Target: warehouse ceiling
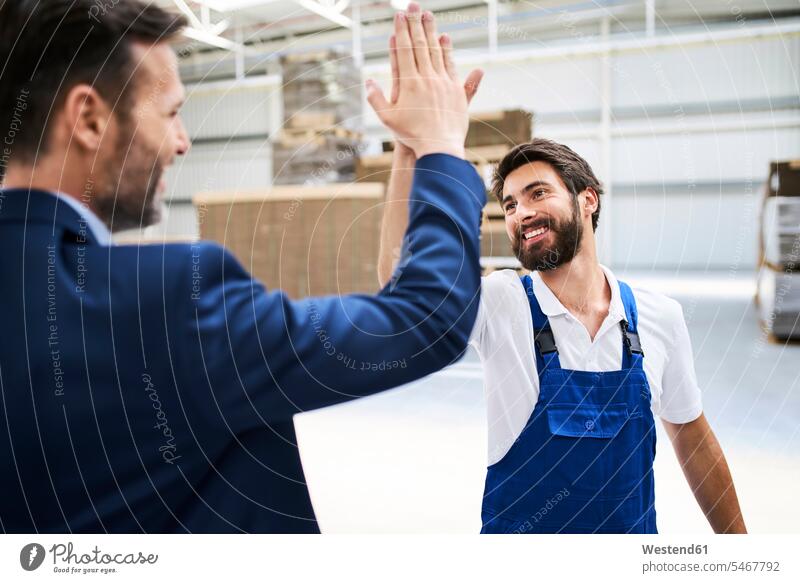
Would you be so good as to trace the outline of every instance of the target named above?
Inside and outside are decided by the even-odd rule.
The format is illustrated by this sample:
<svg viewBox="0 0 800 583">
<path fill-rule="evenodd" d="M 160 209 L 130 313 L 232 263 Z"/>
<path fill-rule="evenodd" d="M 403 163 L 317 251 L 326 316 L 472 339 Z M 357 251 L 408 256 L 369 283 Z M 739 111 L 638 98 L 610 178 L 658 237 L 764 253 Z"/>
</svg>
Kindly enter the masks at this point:
<svg viewBox="0 0 800 583">
<path fill-rule="evenodd" d="M 277 58 L 284 53 L 338 47 L 363 52 L 364 60 L 384 59 L 393 13 L 409 0 L 158 0 L 159 4 L 184 12 L 190 19 L 189 39 L 181 46 L 182 74 L 186 80 L 208 80 L 257 75 L 274 72 Z M 673 34 L 680 31 L 717 26 L 765 23 L 800 16 L 800 4 L 795 0 L 451 0 L 429 0 L 422 5 L 437 14 L 440 30 L 450 33 L 458 47 L 463 49 L 502 48 L 536 45 L 542 46 L 578 36 L 589 37 L 599 34 L 600 21 L 607 18 L 612 34 L 641 35 L 648 33 L 648 3 L 654 10 L 649 21 L 649 34 Z M 497 27 L 491 26 L 493 12 L 496 16 Z"/>
</svg>

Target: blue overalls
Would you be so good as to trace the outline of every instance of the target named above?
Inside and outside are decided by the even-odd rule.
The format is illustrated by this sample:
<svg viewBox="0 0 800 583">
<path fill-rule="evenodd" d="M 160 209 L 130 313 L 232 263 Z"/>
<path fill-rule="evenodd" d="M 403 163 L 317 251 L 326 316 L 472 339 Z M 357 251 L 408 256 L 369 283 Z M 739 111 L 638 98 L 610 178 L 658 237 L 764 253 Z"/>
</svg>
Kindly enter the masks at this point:
<svg viewBox="0 0 800 583">
<path fill-rule="evenodd" d="M 534 294 L 530 276 L 523 276 L 522 281 L 529 300 L 534 329 L 536 359 L 540 386 L 539 398 L 523 431 L 503 458 L 488 468 L 482 511 L 483 533 L 656 533 L 653 469 L 656 441 L 655 425 L 650 405 L 650 391 L 643 367 L 643 355 L 638 337 L 636 304 L 629 286 L 619 281 L 627 322 L 621 322 L 623 341 L 621 370 L 604 372 L 562 370 L 551 327 Z"/>
</svg>

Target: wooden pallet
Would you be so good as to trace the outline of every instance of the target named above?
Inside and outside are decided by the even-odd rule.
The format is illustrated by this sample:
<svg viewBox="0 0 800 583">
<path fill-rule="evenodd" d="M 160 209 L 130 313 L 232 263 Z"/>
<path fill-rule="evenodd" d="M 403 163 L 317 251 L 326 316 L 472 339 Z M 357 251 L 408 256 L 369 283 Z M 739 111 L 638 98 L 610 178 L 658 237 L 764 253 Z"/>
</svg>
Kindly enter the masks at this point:
<svg viewBox="0 0 800 583">
<path fill-rule="evenodd" d="M 330 49 L 326 50 L 311 52 L 302 52 L 283 55 L 280 61 L 284 64 L 300 64 L 322 62 L 334 59 L 345 59 L 350 56 L 346 53 Z"/>
<path fill-rule="evenodd" d="M 325 144 L 329 139 L 334 138 L 340 139 L 344 141 L 360 142 L 362 138 L 362 134 L 342 127 L 333 127 L 321 130 L 316 128 L 285 128 L 275 137 L 275 143 L 285 146 L 301 146 L 313 143 L 319 145 Z"/>
<path fill-rule="evenodd" d="M 292 115 L 286 122 L 286 127 L 293 130 L 310 130 L 319 131 L 323 129 L 333 128 L 336 124 L 336 114 L 329 112 L 302 112 Z"/>
</svg>

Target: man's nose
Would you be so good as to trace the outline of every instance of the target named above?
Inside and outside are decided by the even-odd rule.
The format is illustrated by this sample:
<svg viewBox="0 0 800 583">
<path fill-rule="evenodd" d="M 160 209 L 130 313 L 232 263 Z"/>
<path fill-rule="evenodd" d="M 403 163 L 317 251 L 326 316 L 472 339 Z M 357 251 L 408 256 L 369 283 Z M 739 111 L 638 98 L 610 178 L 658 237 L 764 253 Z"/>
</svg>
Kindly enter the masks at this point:
<svg viewBox="0 0 800 583">
<path fill-rule="evenodd" d="M 190 150 L 191 146 L 191 142 L 187 133 L 184 125 L 180 117 L 177 122 L 178 124 L 177 130 L 178 132 L 176 153 L 179 155 L 185 155 Z"/>
<path fill-rule="evenodd" d="M 519 222 L 524 222 L 527 220 L 534 218 L 537 214 L 537 210 L 532 205 L 528 204 L 518 204 L 516 214 Z"/>
</svg>

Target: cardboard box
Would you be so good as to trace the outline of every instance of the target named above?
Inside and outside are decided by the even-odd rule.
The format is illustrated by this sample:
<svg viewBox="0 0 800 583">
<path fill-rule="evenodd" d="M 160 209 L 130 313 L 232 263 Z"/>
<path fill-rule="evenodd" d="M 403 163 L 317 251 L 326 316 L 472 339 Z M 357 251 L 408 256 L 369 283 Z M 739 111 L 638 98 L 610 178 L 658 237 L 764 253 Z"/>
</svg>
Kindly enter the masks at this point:
<svg viewBox="0 0 800 583">
<path fill-rule="evenodd" d="M 775 269 L 790 271 L 800 271 L 800 197 L 771 196 L 765 199 L 762 212 L 761 233 L 761 247 L 763 255 L 763 261 Z"/>
<path fill-rule="evenodd" d="M 531 140 L 533 129 L 533 113 L 522 110 L 501 111 L 480 113 L 471 116 L 468 133 L 465 144 L 467 148 L 494 145 L 505 145 L 512 147 Z"/>
<path fill-rule="evenodd" d="M 761 323 L 764 330 L 776 339 L 783 340 L 793 340 L 800 339 L 800 273 L 786 273 L 764 266 L 759 274 L 757 301 Z"/>
<path fill-rule="evenodd" d="M 377 263 L 384 185 L 377 183 L 361 183 L 318 186 L 277 186 L 265 191 L 199 193 L 194 198 L 194 206 L 203 208 L 205 218 L 201 225 L 201 238 L 215 241 L 227 247 L 250 272 L 270 289 L 281 289 L 294 298 L 332 294 L 373 293 L 378 292 Z"/>
<path fill-rule="evenodd" d="M 770 168 L 770 172 L 767 184 L 767 196 L 795 197 L 800 197 L 800 160 L 791 160 L 789 161 L 776 161 L 771 163 Z"/>
<path fill-rule="evenodd" d="M 393 157 L 393 153 L 385 153 L 385 154 L 369 156 L 360 156 L 356 163 L 356 180 L 359 182 L 380 182 L 387 186 L 391 173 Z"/>
</svg>

